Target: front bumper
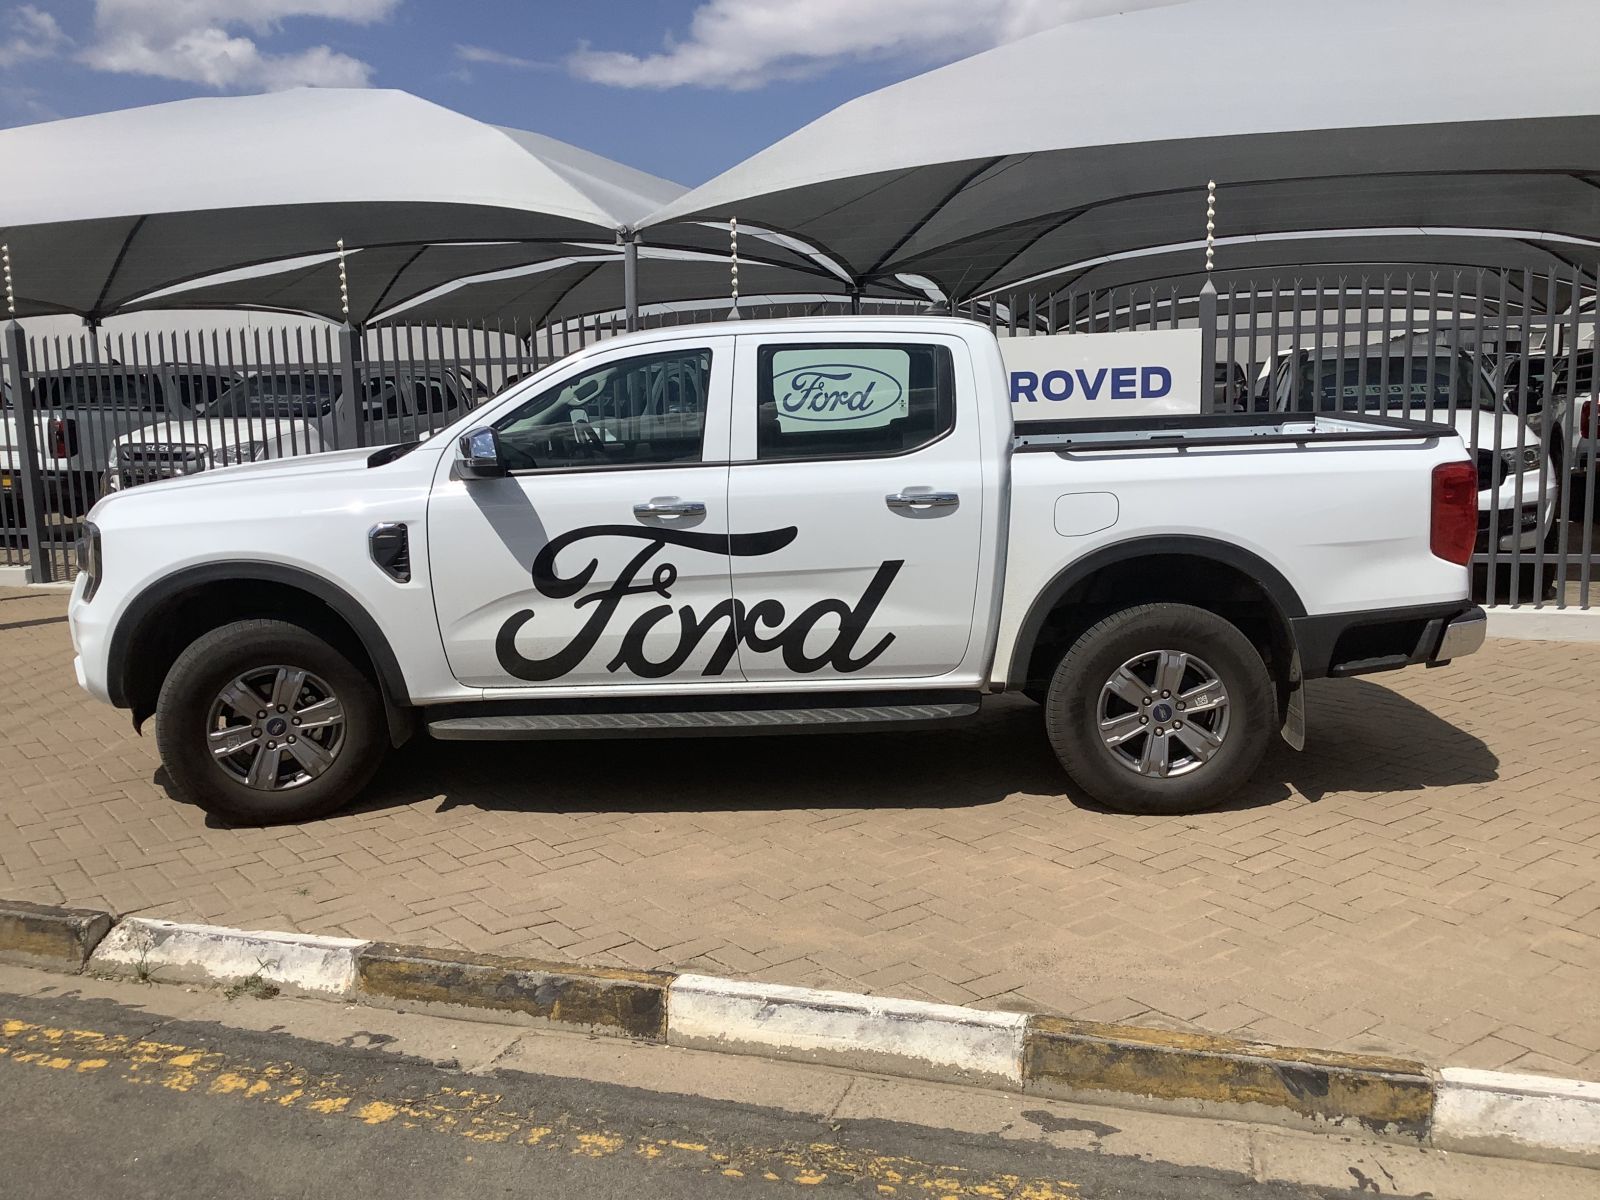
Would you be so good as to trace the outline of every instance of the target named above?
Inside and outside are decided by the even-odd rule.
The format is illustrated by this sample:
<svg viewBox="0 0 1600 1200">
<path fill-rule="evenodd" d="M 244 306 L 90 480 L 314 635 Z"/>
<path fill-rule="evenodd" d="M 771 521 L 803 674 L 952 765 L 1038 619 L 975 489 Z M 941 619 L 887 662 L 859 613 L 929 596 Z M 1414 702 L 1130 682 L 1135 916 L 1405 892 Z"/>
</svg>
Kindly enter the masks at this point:
<svg viewBox="0 0 1600 1200">
<path fill-rule="evenodd" d="M 1308 616 L 1291 621 L 1304 680 L 1326 677 L 1339 678 L 1385 671 L 1416 665 L 1438 666 L 1480 650 L 1486 637 L 1487 621 L 1483 608 L 1458 601 L 1452 605 Z"/>
<path fill-rule="evenodd" d="M 84 599 L 86 577 L 80 572 L 75 580 L 68 608 L 69 629 L 75 654 L 74 669 L 80 687 L 96 700 L 108 704 L 114 704 L 109 688 L 108 677 L 111 608 L 108 597 L 100 597 L 102 603 L 92 603 Z"/>
</svg>

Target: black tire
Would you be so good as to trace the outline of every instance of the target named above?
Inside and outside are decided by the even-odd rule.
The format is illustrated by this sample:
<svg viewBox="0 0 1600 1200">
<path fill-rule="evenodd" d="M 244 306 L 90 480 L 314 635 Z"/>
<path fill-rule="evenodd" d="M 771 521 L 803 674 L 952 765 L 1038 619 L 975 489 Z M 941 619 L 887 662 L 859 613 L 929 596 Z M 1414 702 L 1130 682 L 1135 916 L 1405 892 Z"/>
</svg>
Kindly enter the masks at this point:
<svg viewBox="0 0 1600 1200">
<path fill-rule="evenodd" d="M 341 652 L 308 630 L 282 621 L 253 619 L 233 623 L 203 635 L 180 654 L 163 682 L 156 711 L 158 748 L 174 794 L 231 823 L 259 825 L 304 821 L 324 816 L 348 804 L 365 787 L 389 748 L 383 703 L 373 682 Z M 251 730 L 229 724 L 236 709 L 225 705 L 223 691 L 238 680 L 248 680 L 249 695 L 262 705 L 262 722 Z M 342 717 L 339 729 L 325 728 L 295 736 L 293 711 L 307 712 L 311 703 L 325 704 L 319 715 L 327 716 L 330 695 Z M 306 679 L 284 707 L 275 712 L 270 697 L 275 678 L 285 690 L 293 686 L 293 674 L 275 672 L 280 667 L 306 673 Z M 212 754 L 211 734 L 220 727 L 232 729 L 242 749 L 222 761 Z M 244 782 L 260 755 L 270 752 L 277 764 L 263 763 L 260 787 Z M 302 763 L 301 756 L 314 759 L 318 775 Z M 331 760 L 323 765 L 317 752 Z"/>
<path fill-rule="evenodd" d="M 1103 619 L 1082 635 L 1061 660 L 1052 679 L 1045 707 L 1046 729 L 1052 746 L 1067 773 L 1096 800 L 1113 809 L 1129 813 L 1171 815 L 1201 812 L 1223 803 L 1247 782 L 1265 754 L 1278 723 L 1275 689 L 1259 651 L 1237 627 L 1212 612 L 1184 604 L 1158 603 L 1128 608 Z M 1100 713 L 1102 691 L 1121 666 L 1161 651 L 1178 652 L 1200 662 L 1181 677 L 1197 681 L 1208 674 L 1226 690 L 1226 719 L 1219 745 L 1202 762 L 1187 746 L 1207 724 L 1221 722 L 1221 712 L 1204 713 L 1180 736 L 1182 714 L 1162 705 L 1160 690 L 1154 692 L 1154 706 L 1144 710 L 1119 697 L 1106 703 L 1119 705 L 1112 718 L 1147 711 L 1179 725 L 1163 727 L 1162 741 L 1150 742 L 1149 717 L 1139 722 L 1126 751 L 1110 748 L 1101 736 Z M 1147 745 L 1180 773 L 1161 778 L 1143 774 L 1121 757 Z"/>
</svg>

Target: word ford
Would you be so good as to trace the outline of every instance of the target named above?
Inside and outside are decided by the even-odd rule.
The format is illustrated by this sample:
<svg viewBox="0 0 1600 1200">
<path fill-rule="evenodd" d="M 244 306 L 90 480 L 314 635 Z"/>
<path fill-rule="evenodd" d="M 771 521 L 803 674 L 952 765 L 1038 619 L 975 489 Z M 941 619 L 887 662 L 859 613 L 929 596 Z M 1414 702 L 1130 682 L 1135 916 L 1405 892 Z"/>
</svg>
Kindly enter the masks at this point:
<svg viewBox="0 0 1600 1200">
<path fill-rule="evenodd" d="M 786 611 L 781 601 L 766 598 L 748 606 L 730 597 L 701 615 L 689 605 L 654 605 L 632 621 L 607 669 L 613 673 L 624 669 L 641 678 L 660 678 L 677 672 L 719 623 L 724 625 L 701 674 L 712 677 L 726 671 L 741 644 L 755 652 L 780 650 L 788 671 L 811 674 L 828 666 L 841 673 L 858 672 L 882 655 L 896 637 L 887 632 L 867 651 L 857 654 L 855 647 L 905 560 L 884 560 L 856 604 L 828 597 L 806 607 L 785 625 Z M 587 620 L 566 646 L 544 658 L 528 658 L 517 649 L 516 636 L 536 615 L 532 609 L 517 612 L 504 623 L 496 636 L 496 657 L 507 674 L 529 681 L 553 681 L 574 669 L 595 646 L 626 597 L 652 594 L 669 601 L 680 571 L 672 562 L 657 562 L 646 581 L 640 577 L 668 544 L 697 551 L 745 558 L 771 554 L 792 543 L 798 532 L 795 526 L 751 534 L 719 534 L 610 525 L 579 528 L 550 540 L 534 559 L 530 573 L 536 591 L 552 600 L 566 600 L 585 590 L 600 567 L 597 557 L 569 577 L 559 575 L 555 561 L 565 549 L 592 538 L 629 538 L 646 542 L 609 585 L 579 597 L 572 607 L 593 609 Z M 678 645 L 662 659 L 652 660 L 644 650 L 648 635 L 677 612 Z M 837 617 L 839 629 L 831 644 L 814 655 L 806 652 L 806 638 L 826 616 Z"/>
<path fill-rule="evenodd" d="M 902 397 L 902 388 L 892 375 L 869 367 L 844 364 L 795 368 L 776 377 L 775 386 L 787 376 L 789 390 L 778 396 L 777 404 L 782 414 L 796 420 L 825 422 L 853 420 L 886 411 L 898 404 Z M 861 385 L 855 386 L 860 375 L 867 377 Z"/>
</svg>

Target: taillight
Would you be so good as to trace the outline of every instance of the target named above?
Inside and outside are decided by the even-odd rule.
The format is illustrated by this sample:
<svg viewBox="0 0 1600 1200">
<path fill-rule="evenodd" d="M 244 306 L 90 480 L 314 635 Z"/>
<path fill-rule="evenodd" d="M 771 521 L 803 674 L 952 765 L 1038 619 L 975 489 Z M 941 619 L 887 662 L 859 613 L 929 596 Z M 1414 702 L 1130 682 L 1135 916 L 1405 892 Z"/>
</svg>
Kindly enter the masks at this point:
<svg viewBox="0 0 1600 1200">
<path fill-rule="evenodd" d="M 59 458 L 71 458 L 76 452 L 75 428 L 64 418 L 52 418 L 49 425 L 49 434 L 52 456 Z"/>
<path fill-rule="evenodd" d="M 1581 436 L 1587 440 L 1595 436 L 1594 430 L 1595 400 L 1589 400 L 1584 403 L 1581 409 L 1580 420 Z"/>
<path fill-rule="evenodd" d="M 1471 462 L 1452 462 L 1438 465 L 1433 469 L 1430 541 L 1432 554 L 1461 566 L 1470 563 L 1476 538 L 1478 514 L 1476 468 Z"/>
</svg>

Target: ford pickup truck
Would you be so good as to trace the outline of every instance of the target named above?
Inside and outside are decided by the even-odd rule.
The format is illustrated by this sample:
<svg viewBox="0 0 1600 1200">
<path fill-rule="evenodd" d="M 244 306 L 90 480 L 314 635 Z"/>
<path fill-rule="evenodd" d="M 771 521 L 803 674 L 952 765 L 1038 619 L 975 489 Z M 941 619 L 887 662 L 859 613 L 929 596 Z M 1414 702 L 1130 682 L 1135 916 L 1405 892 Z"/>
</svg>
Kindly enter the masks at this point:
<svg viewBox="0 0 1600 1200">
<path fill-rule="evenodd" d="M 386 753 L 421 728 L 441 739 L 512 739 L 899 730 L 969 719 L 997 693 L 1020 692 L 1044 705 L 1044 733 L 1080 792 L 1112 808 L 1141 813 L 1189 813 L 1226 801 L 1256 770 L 1275 733 L 1303 742 L 1305 680 L 1448 662 L 1481 646 L 1485 615 L 1468 600 L 1468 566 L 1477 530 L 1477 473 L 1453 427 L 1359 414 L 1261 414 L 1061 421 L 1014 429 L 999 346 L 986 329 L 960 319 L 853 317 L 731 323 L 616 337 L 550 365 L 423 441 L 210 470 L 108 496 L 89 515 L 69 614 L 79 681 L 95 698 L 129 710 L 136 727 L 152 716 L 172 792 L 234 823 L 297 822 L 333 811 L 359 795 Z"/>
</svg>

